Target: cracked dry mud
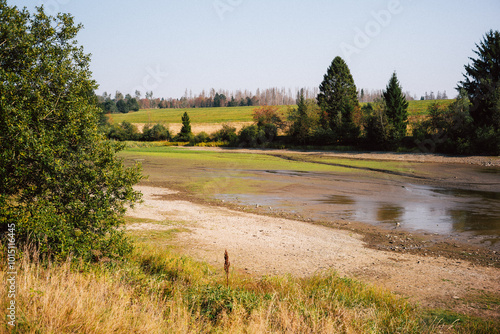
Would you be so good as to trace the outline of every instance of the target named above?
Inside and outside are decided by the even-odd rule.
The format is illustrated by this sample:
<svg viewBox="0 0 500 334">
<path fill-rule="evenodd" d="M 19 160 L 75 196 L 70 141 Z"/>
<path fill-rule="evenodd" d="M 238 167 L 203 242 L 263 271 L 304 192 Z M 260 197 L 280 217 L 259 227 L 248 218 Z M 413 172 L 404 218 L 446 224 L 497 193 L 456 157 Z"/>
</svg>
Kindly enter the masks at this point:
<svg viewBox="0 0 500 334">
<path fill-rule="evenodd" d="M 237 211 L 222 207 L 212 206 L 168 198 L 174 192 L 168 189 L 142 186 L 136 186 L 144 195 L 144 203 L 129 211 L 129 216 L 160 221 L 181 222 L 191 231 L 179 233 L 173 242 L 186 254 L 222 269 L 224 250 L 228 250 L 234 270 L 258 276 L 288 274 L 304 277 L 332 269 L 342 276 L 354 277 L 362 281 L 386 288 L 424 306 L 452 308 L 457 311 L 489 317 L 498 318 L 500 313 L 498 305 L 490 305 L 489 309 L 475 306 L 471 297 L 479 293 L 500 295 L 500 268 L 478 266 L 468 262 L 454 259 L 389 252 L 365 247 L 361 235 L 348 231 L 288 219 L 272 217 Z M 166 229 L 165 225 L 150 223 L 137 223 L 126 227 L 130 229 Z"/>
</svg>

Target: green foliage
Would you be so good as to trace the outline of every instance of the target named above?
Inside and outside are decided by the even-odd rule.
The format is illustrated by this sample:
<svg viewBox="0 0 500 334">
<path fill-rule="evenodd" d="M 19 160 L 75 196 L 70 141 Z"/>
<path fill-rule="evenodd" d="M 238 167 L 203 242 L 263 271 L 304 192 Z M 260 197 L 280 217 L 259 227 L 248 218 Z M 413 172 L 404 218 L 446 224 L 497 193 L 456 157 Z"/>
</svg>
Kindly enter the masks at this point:
<svg viewBox="0 0 500 334">
<path fill-rule="evenodd" d="M 492 126 L 499 130 L 500 126 L 500 32 L 490 30 L 479 44 L 475 52 L 478 58 L 469 58 L 473 63 L 465 66 L 466 74 L 464 74 L 465 81 L 460 82 L 459 87 L 465 89 L 471 102 L 471 106 L 470 113 L 475 125 L 479 127 L 488 126 Z"/>
<path fill-rule="evenodd" d="M 119 112 L 116 103 L 112 100 L 107 100 L 101 104 L 101 108 L 107 113 L 115 113 Z"/>
<path fill-rule="evenodd" d="M 0 224 L 2 231 L 9 224 L 15 224 L 18 248 L 24 243 L 33 242 L 43 254 L 58 258 L 71 254 L 89 261 L 98 257 L 119 257 L 130 249 L 127 240 L 119 230 L 126 207 L 139 199 L 141 195 L 131 187 L 141 179 L 139 167 L 125 168 L 115 154 L 124 147 L 106 140 L 99 128 L 99 117 L 101 113 L 93 92 L 98 87 L 91 78 L 89 67 L 90 57 L 73 41 L 82 25 L 74 25 L 73 18 L 67 14 L 60 14 L 55 18 L 47 16 L 40 7 L 32 16 L 28 11 L 8 6 L 4 0 L 0 0 Z"/>
<path fill-rule="evenodd" d="M 236 133 L 236 128 L 231 126 L 227 124 L 222 124 L 222 129 L 219 130 L 215 132 L 212 136 L 212 140 L 218 142 L 226 142 L 232 145 L 236 143 L 238 139 L 238 135 Z"/>
<path fill-rule="evenodd" d="M 469 101 L 465 94 L 461 94 L 456 101 L 446 107 L 438 103 L 431 105 L 428 109 L 429 118 L 417 125 L 413 132 L 414 139 L 421 151 L 428 152 L 436 152 L 436 151 L 449 153 L 468 154 L 474 153 L 472 146 L 473 127 L 472 120 L 469 113 Z"/>
<path fill-rule="evenodd" d="M 341 142 L 348 143 L 356 143 L 360 133 L 359 127 L 354 122 L 353 115 L 359 106 L 357 90 L 353 78 L 347 65 L 341 57 L 335 57 L 328 69 L 319 88 L 320 92 L 317 97 L 318 103 L 322 109 L 327 113 L 330 127 L 338 137 Z"/>
<path fill-rule="evenodd" d="M 127 102 L 122 99 L 116 102 L 116 104 L 117 110 L 122 113 L 127 113 L 129 112 L 129 108 Z"/>
<path fill-rule="evenodd" d="M 303 94 L 303 90 L 301 90 L 297 100 L 297 108 L 292 108 L 289 112 L 288 118 L 291 122 L 288 134 L 299 144 L 305 144 L 309 142 L 314 131 L 319 126 L 321 110 L 315 101 L 311 100 L 306 101 Z"/>
<path fill-rule="evenodd" d="M 171 138 L 170 130 L 161 124 L 155 124 L 151 129 L 149 124 L 143 128 L 142 138 L 141 139 L 145 141 L 161 141 L 170 140 Z"/>
<path fill-rule="evenodd" d="M 252 125 L 244 127 L 240 130 L 238 144 L 243 147 L 255 147 L 258 145 L 263 143 L 264 139 L 264 132 L 256 125 Z"/>
<path fill-rule="evenodd" d="M 395 72 L 394 72 L 383 94 L 385 105 L 385 112 L 389 126 L 390 124 L 389 133 L 390 139 L 393 145 L 397 147 L 406 135 L 407 130 L 408 108 L 408 103 L 403 93 Z"/>
<path fill-rule="evenodd" d="M 195 136 L 194 137 L 194 143 L 196 144 L 201 143 L 205 143 L 210 141 L 210 136 L 205 132 L 201 132 Z"/>
<path fill-rule="evenodd" d="M 255 123 L 256 123 L 258 127 L 262 127 L 268 124 L 272 124 L 278 128 L 284 128 L 285 124 L 284 117 L 279 106 L 263 106 L 254 109 L 253 115 L 253 119 Z"/>
<path fill-rule="evenodd" d="M 137 111 L 139 111 L 139 104 L 136 98 L 131 98 L 127 99 L 127 104 L 128 110 Z"/>
<path fill-rule="evenodd" d="M 390 141 L 390 125 L 387 118 L 385 102 L 384 100 L 380 100 L 373 103 L 369 103 L 363 106 L 362 108 L 364 123 L 364 132 L 365 146 L 371 149 L 388 149 Z"/>
<path fill-rule="evenodd" d="M 475 53 L 478 58 L 469 58 L 473 63 L 465 66 L 466 74 L 464 74 L 465 80 L 459 83 L 459 87 L 465 90 L 471 103 L 470 110 L 470 115 L 476 128 L 476 132 L 473 139 L 473 144 L 478 153 L 495 154 L 500 154 L 500 32 L 490 30 L 479 44 Z"/>
</svg>

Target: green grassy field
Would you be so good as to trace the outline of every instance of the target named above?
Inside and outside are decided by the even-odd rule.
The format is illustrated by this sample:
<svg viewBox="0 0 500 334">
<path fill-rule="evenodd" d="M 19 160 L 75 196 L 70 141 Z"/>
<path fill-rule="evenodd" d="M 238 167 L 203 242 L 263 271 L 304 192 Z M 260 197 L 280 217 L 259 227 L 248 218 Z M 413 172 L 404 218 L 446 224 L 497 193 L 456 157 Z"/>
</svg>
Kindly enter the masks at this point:
<svg viewBox="0 0 500 334">
<path fill-rule="evenodd" d="M 187 112 L 190 118 L 191 123 L 213 123 L 236 122 L 247 122 L 252 121 L 252 116 L 253 110 L 257 107 L 251 106 L 246 106 L 242 107 L 230 107 L 208 108 L 162 109 L 144 109 L 137 112 L 130 112 L 126 114 L 114 114 L 108 115 L 108 117 L 112 123 L 119 123 L 125 121 L 133 123 L 180 123 L 183 113 Z"/>
<path fill-rule="evenodd" d="M 252 116 L 253 110 L 258 107 L 252 106 L 244 106 L 242 107 L 197 108 L 173 109 L 144 109 L 137 112 L 130 112 L 126 114 L 113 114 L 107 115 L 111 123 L 119 123 L 126 121 L 133 123 L 180 123 L 184 112 L 188 113 L 192 123 L 214 123 L 237 122 L 248 122 L 252 121 Z M 409 116 L 420 116 L 425 115 L 428 107 L 433 103 L 437 102 L 444 105 L 448 105 L 455 100 L 430 100 L 418 101 L 409 101 Z M 282 110 L 286 112 L 287 106 L 281 106 Z"/>
</svg>

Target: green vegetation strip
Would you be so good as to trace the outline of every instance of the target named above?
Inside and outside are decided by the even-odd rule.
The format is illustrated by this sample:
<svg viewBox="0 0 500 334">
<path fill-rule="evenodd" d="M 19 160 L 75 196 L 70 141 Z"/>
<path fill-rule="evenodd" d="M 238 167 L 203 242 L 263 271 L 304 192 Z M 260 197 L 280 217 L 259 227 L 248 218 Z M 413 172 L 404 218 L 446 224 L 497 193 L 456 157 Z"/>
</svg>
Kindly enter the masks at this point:
<svg viewBox="0 0 500 334">
<path fill-rule="evenodd" d="M 279 157 L 266 154 L 248 153 L 243 153 L 233 152 L 229 149 L 223 152 L 205 151 L 199 151 L 181 148 L 164 146 L 157 147 L 142 147 L 128 148 L 120 154 L 124 157 L 138 159 L 142 158 L 164 159 L 165 166 L 180 167 L 187 169 L 194 167 L 217 168 L 232 170 L 280 170 L 293 171 L 316 172 L 347 172 L 351 169 L 347 167 L 333 166 L 304 161 L 297 161 L 284 159 Z"/>
</svg>

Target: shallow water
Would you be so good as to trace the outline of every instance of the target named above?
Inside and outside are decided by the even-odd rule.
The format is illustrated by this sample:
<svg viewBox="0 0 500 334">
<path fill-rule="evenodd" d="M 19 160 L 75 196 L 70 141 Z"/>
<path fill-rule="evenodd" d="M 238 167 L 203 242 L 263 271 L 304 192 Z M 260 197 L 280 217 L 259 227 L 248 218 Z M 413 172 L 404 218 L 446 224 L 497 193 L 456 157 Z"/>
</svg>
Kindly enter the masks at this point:
<svg viewBox="0 0 500 334">
<path fill-rule="evenodd" d="M 406 229 L 427 231 L 432 233 L 451 234 L 459 232 L 473 232 L 486 235 L 498 236 L 500 229 L 500 192 L 436 188 L 418 185 L 407 185 L 403 188 L 409 192 L 409 196 L 402 196 L 398 199 L 392 198 L 380 198 L 357 196 L 335 195 L 318 199 L 318 202 L 328 205 L 331 209 L 340 204 L 350 207 L 336 212 L 344 218 L 369 223 L 398 224 Z"/>
<path fill-rule="evenodd" d="M 299 214 L 316 220 L 339 220 L 356 221 L 393 228 L 452 236 L 473 237 L 482 239 L 486 245 L 500 245 L 500 188 L 492 182 L 487 190 L 476 190 L 439 187 L 409 183 L 406 179 L 393 176 L 363 177 L 339 175 L 328 173 L 306 173 L 294 171 L 266 171 L 254 174 L 253 179 L 282 182 L 286 187 L 282 190 L 272 190 L 254 194 L 218 194 L 218 198 L 249 205 L 260 205 Z M 497 170 L 475 170 L 476 173 L 489 173 L 496 178 Z"/>
</svg>

